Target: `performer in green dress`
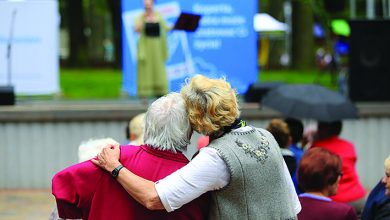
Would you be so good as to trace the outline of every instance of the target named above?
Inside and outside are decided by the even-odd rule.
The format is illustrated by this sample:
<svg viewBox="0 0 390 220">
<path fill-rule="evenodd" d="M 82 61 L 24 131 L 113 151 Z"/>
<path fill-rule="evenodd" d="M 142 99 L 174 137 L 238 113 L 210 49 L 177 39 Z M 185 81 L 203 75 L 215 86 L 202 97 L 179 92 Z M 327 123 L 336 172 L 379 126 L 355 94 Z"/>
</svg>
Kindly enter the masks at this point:
<svg viewBox="0 0 390 220">
<path fill-rule="evenodd" d="M 138 43 L 137 58 L 137 84 L 138 96 L 142 98 L 151 97 L 158 97 L 168 93 L 168 79 L 166 71 L 165 64 L 168 58 L 167 33 L 170 29 L 166 24 L 164 19 L 161 14 L 153 10 L 154 0 L 144 0 L 144 5 L 145 11 L 136 19 L 135 28 L 140 35 Z"/>
</svg>

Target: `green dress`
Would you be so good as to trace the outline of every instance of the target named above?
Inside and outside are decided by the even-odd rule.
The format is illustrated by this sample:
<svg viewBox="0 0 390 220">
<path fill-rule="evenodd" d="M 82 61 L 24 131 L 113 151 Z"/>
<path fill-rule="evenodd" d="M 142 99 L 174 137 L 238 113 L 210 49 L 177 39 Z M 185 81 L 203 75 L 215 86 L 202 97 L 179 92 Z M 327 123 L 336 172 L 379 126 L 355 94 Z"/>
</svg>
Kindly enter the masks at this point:
<svg viewBox="0 0 390 220">
<path fill-rule="evenodd" d="M 160 33 L 158 37 L 151 37 L 145 35 L 145 25 L 144 14 L 141 14 L 136 20 L 137 23 L 140 22 L 142 23 L 141 28 L 137 51 L 137 88 L 138 96 L 143 97 L 151 97 L 155 96 L 159 97 L 168 93 L 168 79 L 166 71 L 165 63 L 168 58 L 167 33 L 169 30 L 161 14 L 155 12 L 156 16 L 157 23 L 159 23 L 160 29 Z"/>
</svg>

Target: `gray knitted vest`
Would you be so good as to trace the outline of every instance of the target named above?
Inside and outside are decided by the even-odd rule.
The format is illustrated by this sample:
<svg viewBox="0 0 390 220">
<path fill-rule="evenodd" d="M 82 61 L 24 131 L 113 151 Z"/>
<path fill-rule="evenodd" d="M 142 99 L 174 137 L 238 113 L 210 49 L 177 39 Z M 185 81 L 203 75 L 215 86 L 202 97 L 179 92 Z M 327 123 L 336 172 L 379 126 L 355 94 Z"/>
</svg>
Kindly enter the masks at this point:
<svg viewBox="0 0 390 220">
<path fill-rule="evenodd" d="M 230 132 L 219 138 L 211 142 L 208 146 L 217 150 L 220 154 L 227 165 L 230 173 L 230 181 L 228 185 L 220 190 L 213 191 L 209 219 L 213 220 L 216 219 L 228 220 L 232 219 L 275 220 L 285 220 L 296 219 L 293 203 L 293 198 L 289 191 L 286 178 L 283 169 L 283 159 L 278 145 L 273 137 L 269 132 L 262 129 L 253 128 L 252 130 L 245 132 Z"/>
</svg>

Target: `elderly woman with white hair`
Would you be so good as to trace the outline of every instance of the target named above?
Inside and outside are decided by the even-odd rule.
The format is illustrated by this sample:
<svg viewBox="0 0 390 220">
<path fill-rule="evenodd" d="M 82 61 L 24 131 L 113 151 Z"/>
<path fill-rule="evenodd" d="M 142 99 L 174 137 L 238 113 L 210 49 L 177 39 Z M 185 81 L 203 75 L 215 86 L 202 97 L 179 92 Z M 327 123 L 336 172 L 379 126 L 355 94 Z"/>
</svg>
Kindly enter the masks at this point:
<svg viewBox="0 0 390 220">
<path fill-rule="evenodd" d="M 384 160 L 385 175 L 378 183 L 370 193 L 364 208 L 362 216 L 362 220 L 386 220 L 390 219 L 390 155 Z"/>
<path fill-rule="evenodd" d="M 56 199 L 59 216 L 63 218 L 72 219 L 77 218 L 98 220 L 102 219 L 183 219 L 203 220 L 207 218 L 209 200 L 207 193 L 174 212 L 156 211 L 151 211 L 142 206 L 135 200 L 131 198 L 117 181 L 122 182 L 121 177 L 117 174 L 124 174 L 130 170 L 141 177 L 153 182 L 163 178 L 187 164 L 188 160 L 182 152 L 186 150 L 190 140 L 192 130 L 191 130 L 184 101 L 181 95 L 177 93 L 172 93 L 158 99 L 150 105 L 145 116 L 145 144 L 140 146 L 121 146 L 115 145 L 111 147 L 122 150 L 118 156 L 121 164 L 115 167 L 110 174 L 97 167 L 89 160 L 64 169 L 55 175 L 52 182 L 52 192 Z"/>
<path fill-rule="evenodd" d="M 148 209 L 164 209 L 169 212 L 176 210 L 206 192 L 211 191 L 212 199 L 210 207 L 209 219 L 281 219 L 285 220 L 296 219 L 301 207 L 290 176 L 277 143 L 271 134 L 266 130 L 246 125 L 246 122 L 239 118 L 238 102 L 235 91 L 225 79 L 211 79 L 200 75 L 196 75 L 182 88 L 181 93 L 185 100 L 191 127 L 197 132 L 210 137 L 210 142 L 208 146 L 201 149 L 198 155 L 187 165 L 158 182 L 148 181 L 127 169 L 119 173 L 117 180 L 125 189 L 128 193 Z M 118 162 L 119 148 L 105 148 L 94 163 L 110 172 L 122 163 Z M 169 123 L 178 123 L 176 120 Z"/>
</svg>

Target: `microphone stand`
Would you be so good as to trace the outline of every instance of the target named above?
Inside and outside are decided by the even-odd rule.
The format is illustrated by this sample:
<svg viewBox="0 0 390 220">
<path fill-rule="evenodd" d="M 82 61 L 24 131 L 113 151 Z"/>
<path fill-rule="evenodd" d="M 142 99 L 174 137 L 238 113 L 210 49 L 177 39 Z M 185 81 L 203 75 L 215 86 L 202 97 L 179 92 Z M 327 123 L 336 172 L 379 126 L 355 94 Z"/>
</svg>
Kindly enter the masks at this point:
<svg viewBox="0 0 390 220">
<path fill-rule="evenodd" d="M 16 14 L 17 10 L 15 8 L 12 13 L 9 36 L 7 47 L 7 85 L 5 86 L 0 86 L 0 105 L 14 105 L 15 103 L 15 98 L 14 87 L 12 86 L 11 77 L 12 67 L 11 69 L 12 63 L 12 59 L 11 53 L 12 49 L 13 37 L 13 32 Z"/>
<path fill-rule="evenodd" d="M 12 61 L 12 57 L 11 53 L 12 49 L 13 33 L 14 26 L 15 22 L 15 19 L 17 11 L 18 10 L 14 9 L 12 15 L 11 19 L 9 37 L 7 47 L 7 78 L 8 86 L 13 86 L 11 85 Z"/>
</svg>

